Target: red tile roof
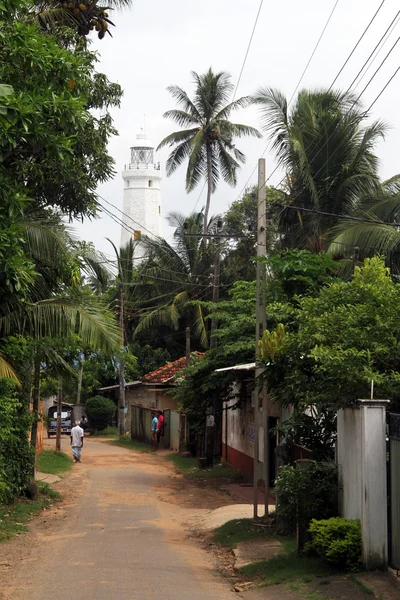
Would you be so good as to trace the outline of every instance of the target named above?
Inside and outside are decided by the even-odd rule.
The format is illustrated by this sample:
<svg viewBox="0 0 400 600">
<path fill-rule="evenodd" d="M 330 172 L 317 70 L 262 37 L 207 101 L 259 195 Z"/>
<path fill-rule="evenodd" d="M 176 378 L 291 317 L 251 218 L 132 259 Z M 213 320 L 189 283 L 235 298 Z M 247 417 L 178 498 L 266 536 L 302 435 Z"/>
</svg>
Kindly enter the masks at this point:
<svg viewBox="0 0 400 600">
<path fill-rule="evenodd" d="M 154 384 L 156 383 L 160 384 L 173 383 L 175 377 L 179 371 L 183 370 L 186 366 L 186 357 L 181 357 L 181 358 L 169 363 L 158 369 L 145 375 L 141 379 L 141 383 L 150 383 Z M 192 352 L 192 356 L 201 357 L 204 353 L 195 351 L 197 352 Z"/>
</svg>

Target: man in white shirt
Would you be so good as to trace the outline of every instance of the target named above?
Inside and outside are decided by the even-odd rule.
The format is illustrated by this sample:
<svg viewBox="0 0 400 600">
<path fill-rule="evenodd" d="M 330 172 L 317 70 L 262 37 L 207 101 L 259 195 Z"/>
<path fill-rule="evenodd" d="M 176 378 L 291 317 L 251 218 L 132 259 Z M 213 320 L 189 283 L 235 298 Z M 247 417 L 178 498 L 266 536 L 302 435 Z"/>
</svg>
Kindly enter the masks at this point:
<svg viewBox="0 0 400 600">
<path fill-rule="evenodd" d="M 71 430 L 71 442 L 73 458 L 75 462 L 80 462 L 83 444 L 84 436 L 84 430 L 79 426 L 79 421 L 75 421 L 75 426 Z"/>
</svg>

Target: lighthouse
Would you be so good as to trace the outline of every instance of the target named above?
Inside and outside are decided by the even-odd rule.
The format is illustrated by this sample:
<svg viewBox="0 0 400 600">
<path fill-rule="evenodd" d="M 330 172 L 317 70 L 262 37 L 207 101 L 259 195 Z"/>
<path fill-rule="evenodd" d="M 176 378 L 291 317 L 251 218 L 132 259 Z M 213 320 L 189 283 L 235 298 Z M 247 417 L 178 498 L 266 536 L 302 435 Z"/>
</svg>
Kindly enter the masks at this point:
<svg viewBox="0 0 400 600">
<path fill-rule="evenodd" d="M 161 191 L 160 187 L 161 181 L 160 162 L 156 163 L 154 159 L 154 147 L 144 132 L 136 135 L 136 143 L 131 149 L 130 163 L 125 165 L 122 177 L 124 181 L 123 222 L 121 233 L 121 247 L 126 245 L 130 239 L 140 240 L 142 236 L 156 237 L 161 235 Z"/>
</svg>

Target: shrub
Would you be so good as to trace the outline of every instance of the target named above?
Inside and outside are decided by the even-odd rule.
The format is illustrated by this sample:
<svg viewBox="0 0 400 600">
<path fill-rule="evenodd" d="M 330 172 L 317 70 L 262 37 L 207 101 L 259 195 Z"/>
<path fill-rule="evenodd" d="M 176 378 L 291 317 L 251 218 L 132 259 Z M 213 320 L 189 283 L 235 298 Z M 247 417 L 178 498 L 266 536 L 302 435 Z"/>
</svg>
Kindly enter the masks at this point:
<svg viewBox="0 0 400 600">
<path fill-rule="evenodd" d="M 326 561 L 338 567 L 352 571 L 360 569 L 362 557 L 362 539 L 360 522 L 357 520 L 349 520 L 339 517 L 335 517 L 325 520 L 312 520 L 309 530 L 312 540 L 306 544 L 305 551 L 310 552 L 314 551 L 322 558 Z"/>
<path fill-rule="evenodd" d="M 307 530 L 312 519 L 326 519 L 337 515 L 338 472 L 336 466 L 331 463 L 319 463 L 312 461 L 308 461 L 306 466 L 285 466 L 280 469 L 276 482 L 276 489 L 277 502 L 276 515 L 279 526 L 289 533 L 293 533 L 298 525 L 303 530 Z"/>
<path fill-rule="evenodd" d="M 91 426 L 95 429 L 101 430 L 112 424 L 112 422 L 116 409 L 114 402 L 110 399 L 102 396 L 96 396 L 87 400 L 85 406 L 85 411 Z"/>
<path fill-rule="evenodd" d="M 1 377 L 0 382 L 0 504 L 8 502 L 13 497 L 21 493 L 29 482 L 33 472 L 34 451 L 29 443 L 28 434 L 30 423 L 30 416 L 15 390 L 15 384 L 12 380 Z"/>
</svg>

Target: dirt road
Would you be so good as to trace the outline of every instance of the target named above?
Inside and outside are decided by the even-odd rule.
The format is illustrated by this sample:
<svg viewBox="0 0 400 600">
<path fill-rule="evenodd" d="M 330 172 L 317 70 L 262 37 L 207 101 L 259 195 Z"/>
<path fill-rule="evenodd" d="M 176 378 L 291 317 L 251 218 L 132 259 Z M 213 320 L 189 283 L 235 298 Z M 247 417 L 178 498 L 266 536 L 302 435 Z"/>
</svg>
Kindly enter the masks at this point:
<svg viewBox="0 0 400 600">
<path fill-rule="evenodd" d="M 185 519 L 185 508 L 160 500 L 167 491 L 171 475 L 171 467 L 157 456 L 137 453 L 96 441 L 85 441 L 82 464 L 74 465 L 73 473 L 57 484 L 65 499 L 63 505 L 46 511 L 33 524 L 29 533 L 0 548 L 0 563 L 4 566 L 0 573 L 0 598 L 16 600 L 54 598 L 61 600 L 154 600 L 232 600 L 229 583 L 215 574 L 208 554 L 188 538 L 182 523 Z"/>
</svg>

